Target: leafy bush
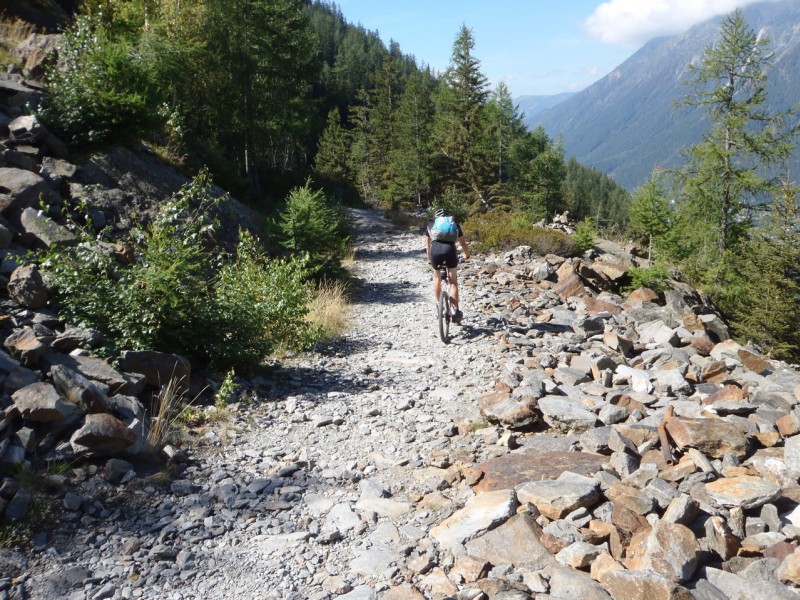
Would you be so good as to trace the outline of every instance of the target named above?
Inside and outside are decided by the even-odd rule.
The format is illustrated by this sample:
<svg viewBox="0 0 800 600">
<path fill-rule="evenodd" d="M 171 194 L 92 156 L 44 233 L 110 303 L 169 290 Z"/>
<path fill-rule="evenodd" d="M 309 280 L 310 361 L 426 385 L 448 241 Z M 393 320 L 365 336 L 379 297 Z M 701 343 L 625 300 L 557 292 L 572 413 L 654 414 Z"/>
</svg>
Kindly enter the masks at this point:
<svg viewBox="0 0 800 600">
<path fill-rule="evenodd" d="M 581 252 L 585 252 L 593 247 L 597 236 L 597 231 L 593 221 L 588 217 L 577 224 L 575 233 L 571 236 Z"/>
<path fill-rule="evenodd" d="M 568 235 L 556 230 L 533 226 L 523 213 L 496 210 L 472 216 L 463 225 L 464 232 L 476 251 L 498 251 L 509 250 L 522 245 L 530 246 L 537 255 L 552 254 L 567 257 L 579 255 L 580 251 L 575 243 Z"/>
<path fill-rule="evenodd" d="M 648 288 L 659 294 L 664 292 L 670 287 L 667 282 L 670 278 L 669 267 L 660 263 L 656 263 L 649 267 L 645 268 L 632 267 L 628 271 L 631 281 L 629 285 L 625 286 L 624 291 L 628 292 L 643 287 Z"/>
<path fill-rule="evenodd" d="M 65 320 L 102 330 L 117 348 L 149 348 L 182 354 L 202 365 L 246 371 L 255 368 L 279 348 L 298 348 L 312 341 L 316 330 L 304 320 L 314 293 L 305 282 L 308 272 L 303 260 L 277 261 L 268 260 L 250 235 L 242 233 L 236 257 L 222 256 L 213 245 L 214 222 L 208 216 L 215 202 L 208 193 L 210 182 L 204 171 L 164 206 L 159 218 L 133 235 L 129 241 L 137 260 L 125 266 L 115 259 L 112 244 L 92 238 L 86 231 L 79 231 L 83 240 L 74 248 L 51 249 L 42 262 L 56 291 L 55 299 Z"/>
<path fill-rule="evenodd" d="M 93 238 L 87 230 L 79 230 L 82 242 L 75 248 L 54 248 L 44 257 L 44 267 L 50 273 L 62 315 L 69 321 L 92 326 L 106 333 L 119 348 L 156 348 L 169 352 L 178 352 L 193 357 L 204 355 L 203 325 L 213 313 L 209 283 L 213 278 L 215 265 L 206 247 L 214 228 L 207 215 L 215 201 L 207 193 L 210 183 L 207 172 L 203 172 L 174 196 L 163 208 L 159 217 L 143 229 L 135 229 L 127 243 L 137 258 L 132 264 L 122 265 L 115 259 L 113 245 Z"/>
<path fill-rule="evenodd" d="M 341 261 L 347 252 L 349 237 L 349 223 L 345 214 L 340 207 L 328 199 L 321 190 L 312 191 L 308 180 L 303 187 L 295 188 L 290 192 L 285 205 L 279 215 L 278 228 L 281 233 L 283 247 L 295 253 L 307 253 L 308 257 L 307 265 L 311 272 L 318 275 L 330 275 L 337 276 L 341 274 Z"/>
<path fill-rule="evenodd" d="M 253 368 L 278 349 L 296 350 L 306 346 L 314 340 L 316 330 L 304 320 L 313 297 L 313 288 L 305 282 L 308 274 L 305 261 L 291 260 L 267 260 L 250 233 L 242 232 L 236 258 L 222 267 L 216 287 L 213 303 L 216 311 L 215 322 L 216 333 L 207 345 L 216 366 L 224 368 L 236 367 L 241 373 Z"/>
<path fill-rule="evenodd" d="M 50 94 L 48 102 L 41 108 L 41 115 L 48 125 L 68 142 L 74 144 L 90 144 L 103 142 L 115 137 L 135 137 L 148 130 L 155 122 L 157 114 L 149 104 L 147 91 L 150 87 L 143 67 L 132 47 L 122 40 L 112 40 L 103 27 L 87 16 L 80 16 L 65 34 L 64 46 L 60 53 L 62 67 L 52 69 L 47 78 Z"/>
</svg>

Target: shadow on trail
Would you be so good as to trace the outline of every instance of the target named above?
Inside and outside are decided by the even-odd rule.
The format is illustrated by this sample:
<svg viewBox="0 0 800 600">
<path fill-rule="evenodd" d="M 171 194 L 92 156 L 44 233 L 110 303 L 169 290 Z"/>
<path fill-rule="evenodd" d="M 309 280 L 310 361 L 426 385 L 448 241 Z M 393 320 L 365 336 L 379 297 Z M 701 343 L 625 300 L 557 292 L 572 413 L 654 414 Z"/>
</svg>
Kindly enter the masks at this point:
<svg viewBox="0 0 800 600">
<path fill-rule="evenodd" d="M 357 377 L 343 370 L 332 370 L 314 369 L 303 367 L 285 368 L 282 380 L 269 394 L 269 402 L 281 401 L 290 396 L 302 395 L 307 397 L 312 396 L 315 404 L 323 404 L 330 393 L 351 395 L 362 393 L 373 384 L 374 380 L 367 376 Z"/>
<path fill-rule="evenodd" d="M 456 333 L 455 337 L 461 338 L 467 340 L 473 340 L 493 334 L 494 330 L 493 328 L 481 326 L 473 326 L 466 323 L 461 325 L 460 330 L 456 330 Z"/>
<path fill-rule="evenodd" d="M 425 261 L 425 249 L 422 247 L 409 249 L 393 248 L 367 249 L 358 249 L 356 252 L 356 260 L 366 261 L 397 260 L 416 257 L 420 259 L 421 265 Z"/>
<path fill-rule="evenodd" d="M 395 282 L 389 282 L 373 283 L 360 280 L 358 284 L 358 289 L 353 298 L 358 302 L 366 304 L 376 303 L 379 304 L 396 304 L 420 301 L 422 296 L 418 290 L 401 281 Z"/>
<path fill-rule="evenodd" d="M 558 334 L 567 333 L 571 333 L 575 330 L 570 325 L 545 323 L 536 323 L 527 328 L 528 331 L 532 330 L 541 331 L 544 333 Z"/>
</svg>

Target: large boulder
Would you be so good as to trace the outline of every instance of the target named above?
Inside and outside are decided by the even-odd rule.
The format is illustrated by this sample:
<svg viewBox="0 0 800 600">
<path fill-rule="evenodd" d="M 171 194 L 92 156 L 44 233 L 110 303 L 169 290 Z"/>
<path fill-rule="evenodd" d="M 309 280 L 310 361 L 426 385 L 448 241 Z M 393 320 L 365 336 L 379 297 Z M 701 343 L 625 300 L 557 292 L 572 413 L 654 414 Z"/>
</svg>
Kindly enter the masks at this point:
<svg viewBox="0 0 800 600">
<path fill-rule="evenodd" d="M 64 158 L 69 154 L 63 142 L 50 132 L 36 116 L 30 115 L 25 115 L 17 118 L 8 125 L 10 136 L 16 142 L 28 143 L 34 146 L 41 146 L 46 153 L 59 158 Z"/>
<path fill-rule="evenodd" d="M 76 176 L 81 186 L 73 185 L 71 193 L 87 199 L 91 205 L 105 212 L 111 220 L 130 223 L 139 218 L 146 221 L 156 215 L 164 200 L 179 191 L 189 180 L 154 156 L 145 152 L 136 152 L 120 146 L 114 146 L 104 153 L 96 154 L 81 165 Z M 238 231 L 242 229 L 257 233 L 259 220 L 253 211 L 228 195 L 220 188 L 213 186 L 210 193 L 221 198 L 215 209 L 220 222 L 218 242 L 225 247 L 232 249 L 238 244 Z"/>
<path fill-rule="evenodd" d="M 537 409 L 537 399 L 531 396 L 519 398 L 512 397 L 508 392 L 496 391 L 483 394 L 478 399 L 479 410 L 489 421 L 499 423 L 509 428 L 526 427 L 539 421 L 539 413 Z"/>
<path fill-rule="evenodd" d="M 182 356 L 154 351 L 140 350 L 142 351 L 123 351 L 120 367 L 125 371 L 140 374 L 144 376 L 148 385 L 159 388 L 174 379 L 183 387 L 188 387 L 191 374 L 190 362 Z"/>
<path fill-rule="evenodd" d="M 63 41 L 63 35 L 57 34 L 48 34 L 34 33 L 29 36 L 14 49 L 10 53 L 21 63 L 22 73 L 27 77 L 38 79 L 42 77 L 47 65 L 55 62 L 59 48 Z"/>
<path fill-rule="evenodd" d="M 27 326 L 22 328 L 14 330 L 4 341 L 4 346 L 26 366 L 34 366 L 39 360 L 48 350 L 49 346 L 46 338 L 40 337 L 32 327 Z"/>
<path fill-rule="evenodd" d="M 17 303 L 27 308 L 40 308 L 46 306 L 48 299 L 48 291 L 40 272 L 35 265 L 20 266 L 12 272 L 7 286 L 9 297 Z"/>
<path fill-rule="evenodd" d="M 88 453 L 94 456 L 112 456 L 133 446 L 137 440 L 136 435 L 120 421 L 112 415 L 104 413 L 88 414 L 83 426 L 74 432 L 70 440 L 73 450 L 77 453 Z"/>
<path fill-rule="evenodd" d="M 87 356 L 73 356 L 56 353 L 50 353 L 43 356 L 43 361 L 49 366 L 62 365 L 78 372 L 88 379 L 99 381 L 109 387 L 111 393 L 118 393 L 136 396 L 144 390 L 145 378 L 141 375 L 130 373 L 122 373 L 106 362 L 98 358 Z"/>
<path fill-rule="evenodd" d="M 431 529 L 431 535 L 443 548 L 452 549 L 504 522 L 516 512 L 517 500 L 513 490 L 500 490 L 476 495 L 463 508 L 441 523 Z"/>
<path fill-rule="evenodd" d="M 53 192 L 45 180 L 40 176 L 29 171 L 15 168 L 0 167 L 0 212 L 10 214 L 35 205 L 39 202 L 40 198 L 46 201 L 55 202 L 59 201 L 58 195 Z"/>
<path fill-rule="evenodd" d="M 24 242 L 33 247 L 45 249 L 55 246 L 67 246 L 77 244 L 77 239 L 70 231 L 56 223 L 41 211 L 30 207 L 23 210 L 20 218 L 20 222 L 24 235 Z"/>
<path fill-rule="evenodd" d="M 74 370 L 62 365 L 56 365 L 51 368 L 50 373 L 54 386 L 62 396 L 88 413 L 106 412 L 108 408 L 108 399 L 103 389 L 95 383 Z"/>
<path fill-rule="evenodd" d="M 659 522 L 651 530 L 643 530 L 634 535 L 626 552 L 626 566 L 631 570 L 651 570 L 676 583 L 681 583 L 690 579 L 696 569 L 700 552 L 700 546 L 692 531 L 685 526 L 680 524 Z"/>
<path fill-rule="evenodd" d="M 42 423 L 58 423 L 64 425 L 76 422 L 83 416 L 84 412 L 76 405 L 61 397 L 57 391 L 50 383 L 39 382 L 27 386 L 17 391 L 12 394 L 12 401 L 22 417 L 28 421 Z"/>
</svg>

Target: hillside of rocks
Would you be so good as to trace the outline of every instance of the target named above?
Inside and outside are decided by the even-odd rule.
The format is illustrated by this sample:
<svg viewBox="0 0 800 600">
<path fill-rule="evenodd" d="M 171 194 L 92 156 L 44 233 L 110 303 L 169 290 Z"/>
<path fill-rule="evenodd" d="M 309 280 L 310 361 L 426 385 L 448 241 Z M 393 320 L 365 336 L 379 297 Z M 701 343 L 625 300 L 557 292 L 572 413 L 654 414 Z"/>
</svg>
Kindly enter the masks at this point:
<svg viewBox="0 0 800 600">
<path fill-rule="evenodd" d="M 419 233 L 394 230 L 374 213 L 357 211 L 356 295 L 348 335 L 310 354 L 288 360 L 272 377 L 250 380 L 227 420 L 200 430 L 157 473 L 132 459 L 103 458 L 75 463 L 66 473 L 48 475 L 48 496 L 56 503 L 57 521 L 24 551 L 3 550 L 0 588 L 11 597 L 96 599 L 108 598 L 431 599 L 613 598 L 617 600 L 669 598 L 796 598 L 798 585 L 800 372 L 732 341 L 723 322 L 699 293 L 680 285 L 660 298 L 646 289 L 624 296 L 609 291 L 632 258 L 606 242 L 582 259 L 534 256 L 524 247 L 505 254 L 475 257 L 462 267 L 464 322 L 447 346 L 437 339 L 430 280 Z"/>
<path fill-rule="evenodd" d="M 193 371 L 184 357 L 148 351 L 124 352 L 116 368 L 92 353 L 104 344 L 100 332 L 82 329 L 62 321 L 53 310 L 44 276 L 27 256 L 44 248 L 73 245 L 78 241 L 66 225 L 70 219 L 88 218 L 97 230 L 105 228 L 121 240 L 132 225 L 144 222 L 189 180 L 143 149 L 135 150 L 115 146 L 86 158 L 70 157 L 65 145 L 26 109 L 43 94 L 40 85 L 17 74 L 0 74 L 0 249 L 3 253 L 0 268 L 0 283 L 4 292 L 0 298 L 0 381 L 3 395 L 0 399 L 0 476 L 6 476 L 0 488 L 0 515 L 12 522 L 24 520 L 33 502 L 31 491 L 17 485 L 16 472 L 54 462 L 70 463 L 83 457 L 158 458 L 162 450 L 151 443 L 152 400 L 164 383 L 177 376 L 196 391 L 214 384 Z M 225 247 L 235 244 L 240 227 L 252 228 L 257 221 L 253 212 L 217 188 L 216 193 L 223 198 L 218 216 L 224 230 L 218 241 Z M 130 259 L 123 244 L 111 246 L 120 260 Z"/>
</svg>

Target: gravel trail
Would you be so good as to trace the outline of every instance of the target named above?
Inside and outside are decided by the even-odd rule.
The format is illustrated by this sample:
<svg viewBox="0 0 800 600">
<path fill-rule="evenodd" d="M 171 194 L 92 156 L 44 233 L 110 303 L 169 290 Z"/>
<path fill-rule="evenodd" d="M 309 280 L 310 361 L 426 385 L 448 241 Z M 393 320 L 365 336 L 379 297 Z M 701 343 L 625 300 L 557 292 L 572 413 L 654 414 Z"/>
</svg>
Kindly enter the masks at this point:
<svg viewBox="0 0 800 600">
<path fill-rule="evenodd" d="M 423 240 L 418 233 L 398 231 L 375 212 L 358 210 L 353 213 L 359 235 L 354 271 L 358 284 L 346 337 L 311 354 L 288 360 L 272 380 L 253 380 L 255 402 L 233 408 L 231 422 L 211 429 L 167 481 L 139 476 L 114 486 L 92 469 L 77 472 L 79 488 L 65 499 L 65 519 L 32 559 L 27 587 L 32 597 L 95 600 L 107 598 L 324 599 L 375 598 L 427 568 L 407 563 L 438 558 L 427 532 L 465 499 L 449 479 L 447 467 L 459 455 L 472 463 L 483 452 L 478 436 L 459 435 L 457 426 L 479 421 L 475 399 L 481 388 L 485 356 L 494 339 L 489 332 L 471 322 L 471 303 L 479 291 L 462 282 L 463 327 L 454 327 L 452 343 L 442 344 L 435 329 L 432 276 L 426 265 Z"/>
</svg>

